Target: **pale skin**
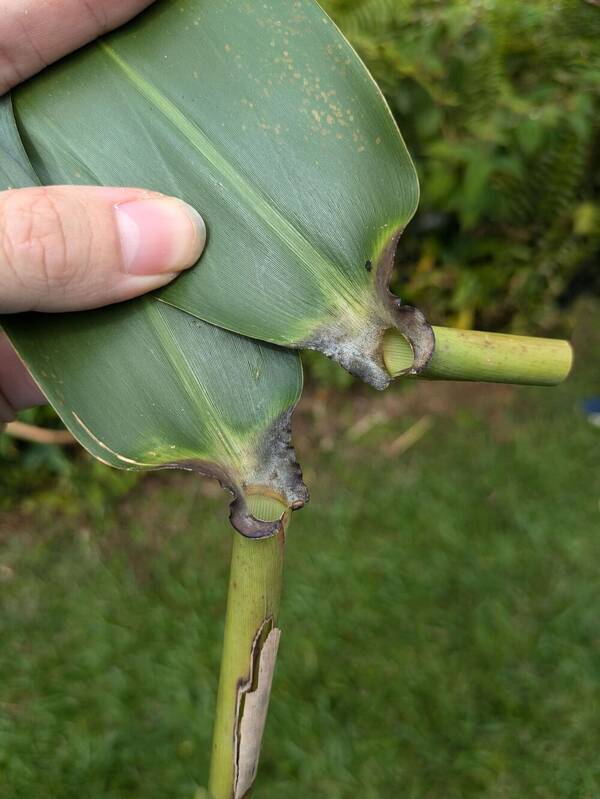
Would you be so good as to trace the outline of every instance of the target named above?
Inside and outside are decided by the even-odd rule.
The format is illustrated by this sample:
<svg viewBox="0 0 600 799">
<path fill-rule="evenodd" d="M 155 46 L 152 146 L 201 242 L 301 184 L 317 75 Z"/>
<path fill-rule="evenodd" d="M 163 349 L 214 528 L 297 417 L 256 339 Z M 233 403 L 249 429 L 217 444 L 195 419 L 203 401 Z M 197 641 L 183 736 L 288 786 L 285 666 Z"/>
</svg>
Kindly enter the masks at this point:
<svg viewBox="0 0 600 799">
<path fill-rule="evenodd" d="M 29 311 L 52 312 L 83 310 L 123 301 L 163 286 L 198 261 L 206 241 L 205 225 L 197 212 L 178 199 L 137 188 L 54 186 L 0 191 L 0 314 Z M 131 19 L 150 5 L 154 0 L 0 0 L 0 96 L 58 59 Z M 21 409 L 46 402 L 4 335 L 0 332 L 0 428 Z"/>
</svg>

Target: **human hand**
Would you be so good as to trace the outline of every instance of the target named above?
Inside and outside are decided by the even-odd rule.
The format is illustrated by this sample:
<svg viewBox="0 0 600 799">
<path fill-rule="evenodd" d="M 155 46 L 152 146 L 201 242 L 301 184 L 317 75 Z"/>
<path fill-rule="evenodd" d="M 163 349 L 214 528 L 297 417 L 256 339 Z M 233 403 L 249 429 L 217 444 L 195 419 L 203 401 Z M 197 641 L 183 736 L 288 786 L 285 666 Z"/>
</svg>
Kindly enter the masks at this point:
<svg viewBox="0 0 600 799">
<path fill-rule="evenodd" d="M 203 221 L 196 211 L 178 199 L 139 189 L 68 186 L 54 186 L 0 191 L 0 313 L 31 311 L 57 312 L 88 309 L 126 300 L 163 286 L 199 259 L 207 237 Z M 150 0 L 13 0 L 0 0 L 0 95 L 59 58 L 120 25 L 151 4 Z M 46 401 L 4 335 L 0 332 L 0 423 L 12 420 L 16 410 Z"/>
</svg>

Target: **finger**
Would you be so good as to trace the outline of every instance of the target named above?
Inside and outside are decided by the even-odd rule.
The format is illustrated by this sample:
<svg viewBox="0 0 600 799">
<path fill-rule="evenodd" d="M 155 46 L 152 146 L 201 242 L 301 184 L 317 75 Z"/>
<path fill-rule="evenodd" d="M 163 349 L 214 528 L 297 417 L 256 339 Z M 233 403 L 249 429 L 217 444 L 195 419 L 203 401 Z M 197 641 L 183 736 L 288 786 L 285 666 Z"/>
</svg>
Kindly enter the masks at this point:
<svg viewBox="0 0 600 799">
<path fill-rule="evenodd" d="M 46 403 L 46 399 L 30 375 L 22 362 L 14 350 L 5 334 L 0 333 L 0 423 L 11 421 L 14 417 L 14 411 Z"/>
<path fill-rule="evenodd" d="M 110 30 L 120 26 L 151 4 L 154 0 L 44 0 L 0 0 L 0 95 L 46 66 Z"/>
<path fill-rule="evenodd" d="M 204 246 L 206 234 L 203 220 L 196 211 L 182 201 L 142 190 L 89 187 L 53 186 L 0 192 L 0 314 L 31 310 L 52 312 L 89 309 L 129 299 L 164 285 L 198 260 Z"/>
</svg>

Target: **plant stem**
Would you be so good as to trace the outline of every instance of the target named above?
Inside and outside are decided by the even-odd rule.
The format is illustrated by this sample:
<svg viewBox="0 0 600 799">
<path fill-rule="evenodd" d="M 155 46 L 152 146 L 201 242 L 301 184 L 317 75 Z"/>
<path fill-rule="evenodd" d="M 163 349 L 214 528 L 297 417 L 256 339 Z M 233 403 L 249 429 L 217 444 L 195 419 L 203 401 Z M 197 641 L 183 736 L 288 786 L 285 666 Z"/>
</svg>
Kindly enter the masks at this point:
<svg viewBox="0 0 600 799">
<path fill-rule="evenodd" d="M 557 385 L 568 377 L 572 364 L 572 349 L 567 341 L 464 330 L 440 327 L 433 327 L 437 345 L 431 360 L 419 377 L 433 379 L 511 383 L 528 385 Z M 412 350 L 407 340 L 396 330 L 390 330 L 385 335 L 383 347 L 384 362 L 390 374 L 395 378 L 411 366 L 413 359 Z"/>
<path fill-rule="evenodd" d="M 252 540 L 234 532 L 223 648 L 213 739 L 209 784 L 210 799 L 241 799 L 249 796 L 256 772 L 270 691 L 272 675 L 279 637 L 277 622 L 281 595 L 285 534 L 283 530 L 272 538 Z M 268 521 L 279 518 L 287 509 L 277 500 L 260 494 L 248 497 L 251 511 L 258 518 Z"/>
</svg>

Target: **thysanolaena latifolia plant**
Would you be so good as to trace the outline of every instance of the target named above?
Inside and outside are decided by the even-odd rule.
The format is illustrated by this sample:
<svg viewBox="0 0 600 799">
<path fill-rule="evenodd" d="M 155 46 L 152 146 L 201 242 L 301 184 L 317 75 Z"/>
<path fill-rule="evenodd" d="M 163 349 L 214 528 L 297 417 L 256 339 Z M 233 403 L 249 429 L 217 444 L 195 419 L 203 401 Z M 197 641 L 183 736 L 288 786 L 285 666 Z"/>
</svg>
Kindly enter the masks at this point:
<svg viewBox="0 0 600 799">
<path fill-rule="evenodd" d="M 5 142 L 12 142 L 11 174 L 6 175 L 5 186 L 32 182 L 137 185 L 172 193 L 203 209 L 210 237 L 201 266 L 170 289 L 122 308 L 65 317 L 23 317 L 5 322 L 8 333 L 69 428 L 89 450 L 115 465 L 145 468 L 179 465 L 218 473 L 238 497 L 234 522 L 244 533 L 269 534 L 273 528 L 251 522 L 245 509 L 242 487 L 258 483 L 282 495 L 289 507 L 300 507 L 307 498 L 288 448 L 288 417 L 300 390 L 299 366 L 296 357 L 263 345 L 258 348 L 203 326 L 195 320 L 278 345 L 319 348 L 381 389 L 392 379 L 382 360 L 383 331 L 397 326 L 413 345 L 406 371 L 422 369 L 434 349 L 431 329 L 419 312 L 403 306 L 386 290 L 397 238 L 417 207 L 418 186 L 413 166 L 394 121 L 370 75 L 334 25 L 314 2 L 194 2 L 157 4 L 139 20 L 48 69 L 16 91 L 3 108 Z M 198 382 L 209 392 L 209 377 L 185 357 L 185 337 L 190 351 L 210 350 L 222 384 L 214 389 L 230 405 L 232 382 L 243 419 L 225 419 L 198 408 Z M 187 430 L 157 432 L 165 425 L 164 408 L 154 395 L 166 386 L 193 396 Z M 261 409 L 251 409 L 244 394 L 240 358 L 226 354 L 230 348 L 247 348 L 262 365 L 248 368 L 248 390 L 263 397 Z M 130 413 L 118 421 L 95 401 L 109 392 L 136 394 Z M 257 464 L 265 461 L 267 447 L 279 459 L 265 478 Z M 146 379 L 131 380 L 130 361 L 135 360 Z M 230 358 L 236 377 L 224 380 Z M 182 411 L 169 425 L 185 425 Z M 216 336 L 224 351 L 214 360 Z M 172 408 L 187 404 L 169 397 Z M 149 406 L 140 417 L 140 402 Z"/>
<path fill-rule="evenodd" d="M 236 535 L 209 790 L 213 799 L 247 796 L 254 780 L 279 634 L 277 626 L 284 531 L 289 509 L 300 508 L 308 498 L 290 441 L 291 416 L 303 384 L 298 348 L 317 349 L 380 390 L 399 374 L 553 383 L 566 375 L 571 355 L 565 343 L 466 333 L 431 327 L 422 314 L 391 295 L 388 288 L 398 240 L 418 205 L 418 184 L 413 164 L 382 95 L 352 48 L 314 0 L 178 0 L 162 0 L 131 24 L 44 71 L 0 102 L 0 188 L 62 183 L 141 186 L 178 196 L 203 211 L 210 234 L 200 265 L 151 296 L 97 311 L 58 315 L 26 314 L 2 318 L 3 327 L 67 427 L 93 455 L 115 467 L 139 469 L 184 468 L 215 477 L 232 492 L 231 522 L 245 538 Z"/>
</svg>

